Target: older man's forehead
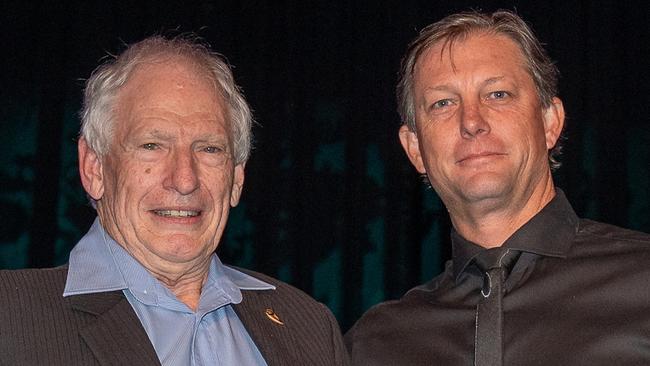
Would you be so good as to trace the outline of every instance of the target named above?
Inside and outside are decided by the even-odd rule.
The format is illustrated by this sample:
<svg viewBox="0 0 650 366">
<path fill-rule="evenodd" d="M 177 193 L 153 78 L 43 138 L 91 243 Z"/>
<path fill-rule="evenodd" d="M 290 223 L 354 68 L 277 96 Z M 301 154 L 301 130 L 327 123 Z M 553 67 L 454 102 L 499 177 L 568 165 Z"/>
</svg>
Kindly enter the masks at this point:
<svg viewBox="0 0 650 366">
<path fill-rule="evenodd" d="M 118 98 L 123 94 L 133 88 L 133 83 L 139 83 L 139 87 L 148 87 L 148 84 L 154 84 L 158 83 L 162 84 L 159 90 L 146 90 L 150 92 L 163 92 L 175 88 L 182 89 L 187 86 L 191 86 L 197 88 L 202 88 L 222 104 L 224 102 L 223 94 L 215 81 L 213 76 L 209 71 L 186 58 L 181 58 L 177 57 L 163 60 L 154 60 L 142 62 L 135 66 L 128 78 L 117 93 Z M 176 82 L 172 84 L 166 83 L 172 80 Z M 137 92 L 135 96 L 140 95 Z"/>
<path fill-rule="evenodd" d="M 202 72 L 189 63 L 175 60 L 170 60 L 166 62 L 157 62 L 142 64 L 134 71 L 129 79 L 118 93 L 115 108 L 118 123 L 116 127 L 121 130 L 133 128 L 123 123 L 138 123 L 150 118 L 157 119 L 182 120 L 193 116 L 202 120 L 209 120 L 215 123 L 225 124 L 224 128 L 228 129 L 227 122 L 227 105 L 221 93 L 217 92 L 208 78 L 202 77 Z"/>
</svg>

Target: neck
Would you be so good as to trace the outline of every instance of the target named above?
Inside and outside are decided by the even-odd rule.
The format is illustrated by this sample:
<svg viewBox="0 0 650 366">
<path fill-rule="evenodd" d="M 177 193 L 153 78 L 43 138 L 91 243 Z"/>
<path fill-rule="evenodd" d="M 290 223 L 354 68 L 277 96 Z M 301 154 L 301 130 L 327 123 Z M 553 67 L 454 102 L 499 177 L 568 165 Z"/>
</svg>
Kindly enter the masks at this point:
<svg viewBox="0 0 650 366">
<path fill-rule="evenodd" d="M 207 267 L 196 271 L 186 272 L 180 275 L 173 276 L 168 274 L 152 273 L 155 277 L 169 289 L 177 298 L 195 312 L 197 310 L 203 286 L 207 280 L 209 266 Z"/>
<path fill-rule="evenodd" d="M 455 210 L 450 210 L 450 216 L 455 229 L 463 238 L 486 248 L 499 247 L 516 231 L 544 208 L 555 196 L 555 189 L 550 175 L 547 180 L 536 188 L 532 193 L 519 199 L 515 198 L 497 205 L 491 205 L 479 204 Z"/>
<path fill-rule="evenodd" d="M 104 211 L 100 201 L 98 208 L 99 216 L 102 227 L 107 234 L 136 260 L 154 277 L 166 286 L 177 298 L 191 309 L 195 311 L 198 305 L 202 288 L 207 279 L 212 259 L 212 254 L 208 253 L 193 259 L 181 262 L 171 261 L 163 258 L 146 249 L 144 245 L 128 245 L 122 244 L 130 242 L 121 234 L 116 225 L 109 224 L 103 219 L 110 216 L 111 212 Z"/>
</svg>

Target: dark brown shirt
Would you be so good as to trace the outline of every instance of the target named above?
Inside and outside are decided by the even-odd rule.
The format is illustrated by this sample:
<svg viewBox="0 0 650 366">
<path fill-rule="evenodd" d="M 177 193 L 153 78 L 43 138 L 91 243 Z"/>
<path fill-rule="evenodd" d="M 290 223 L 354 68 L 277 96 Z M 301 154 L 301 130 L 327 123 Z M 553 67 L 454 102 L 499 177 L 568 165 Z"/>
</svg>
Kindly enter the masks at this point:
<svg viewBox="0 0 650 366">
<path fill-rule="evenodd" d="M 650 235 L 578 218 L 562 192 L 558 191 L 557 195 L 546 207 L 505 242 L 503 246 L 522 252 L 505 280 L 504 311 L 504 364 L 510 365 L 650 365 Z M 473 365 L 476 308 L 483 280 L 472 259 L 483 249 L 452 232 L 453 257 L 442 274 L 430 282 L 409 291 L 402 299 L 379 304 L 368 311 L 346 335 L 346 341 L 355 365 Z"/>
</svg>

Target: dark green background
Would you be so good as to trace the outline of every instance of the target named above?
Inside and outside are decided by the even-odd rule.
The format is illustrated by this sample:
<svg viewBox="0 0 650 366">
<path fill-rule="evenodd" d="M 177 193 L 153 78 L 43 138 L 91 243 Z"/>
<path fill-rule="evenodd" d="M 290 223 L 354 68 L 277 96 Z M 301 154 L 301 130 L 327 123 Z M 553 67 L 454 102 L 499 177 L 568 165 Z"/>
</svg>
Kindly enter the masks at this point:
<svg viewBox="0 0 650 366">
<path fill-rule="evenodd" d="M 395 111 L 394 88 L 399 60 L 409 40 L 425 25 L 455 11 L 478 7 L 489 11 L 498 8 L 516 9 L 534 28 L 561 69 L 560 93 L 568 114 L 563 166 L 555 178 L 581 215 L 650 233 L 650 80 L 648 6 L 643 2 L 595 2 L 591 1 L 499 2 L 437 1 L 313 2 L 267 1 L 247 2 L 181 1 L 110 2 L 87 0 L 48 5 L 37 2 L 3 2 L 0 6 L 0 113 L 2 153 L 0 157 L 0 268 L 44 267 L 65 263 L 70 249 L 90 225 L 94 215 L 78 183 L 75 144 L 82 84 L 104 54 L 122 51 L 122 42 L 131 43 L 158 31 L 168 34 L 196 31 L 229 59 L 260 124 L 255 127 L 256 146 L 248 165 L 243 203 L 232 211 L 229 226 L 218 253 L 225 261 L 274 275 L 298 286 L 330 306 L 346 329 L 368 307 L 385 299 L 399 297 L 407 289 L 436 275 L 449 255 L 449 219 L 437 196 L 423 184 L 404 156 L 396 137 L 399 121 Z"/>
</svg>

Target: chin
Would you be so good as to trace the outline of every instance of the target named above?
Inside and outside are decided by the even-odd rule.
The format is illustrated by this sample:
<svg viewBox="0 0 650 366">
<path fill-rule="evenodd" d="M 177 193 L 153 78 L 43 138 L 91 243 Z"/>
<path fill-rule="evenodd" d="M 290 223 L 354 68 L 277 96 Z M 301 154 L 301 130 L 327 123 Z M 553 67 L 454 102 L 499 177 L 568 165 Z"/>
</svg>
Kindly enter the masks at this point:
<svg viewBox="0 0 650 366">
<path fill-rule="evenodd" d="M 489 191 L 476 191 L 464 192 L 465 201 L 470 202 L 479 202 L 489 200 L 498 199 L 503 196 L 503 192 L 495 191 Z"/>
<path fill-rule="evenodd" d="M 170 263 L 179 263 L 177 264 L 193 262 L 199 259 L 206 257 L 201 251 L 197 252 L 182 252 L 167 251 L 160 253 L 160 257 L 166 261 Z"/>
<path fill-rule="evenodd" d="M 507 194 L 511 190 L 509 185 L 504 182 L 503 179 L 489 179 L 495 177 L 480 177 L 482 178 L 472 180 L 464 185 L 460 185 L 461 189 L 461 193 L 465 200 L 473 202 L 500 198 Z"/>
<path fill-rule="evenodd" d="M 166 241 L 165 248 L 161 248 L 161 255 L 173 262 L 184 262 L 192 260 L 203 255 L 208 255 L 212 253 L 206 251 L 206 245 L 195 239 L 185 238 L 179 238 L 177 235 L 172 238 L 168 238 Z"/>
</svg>

